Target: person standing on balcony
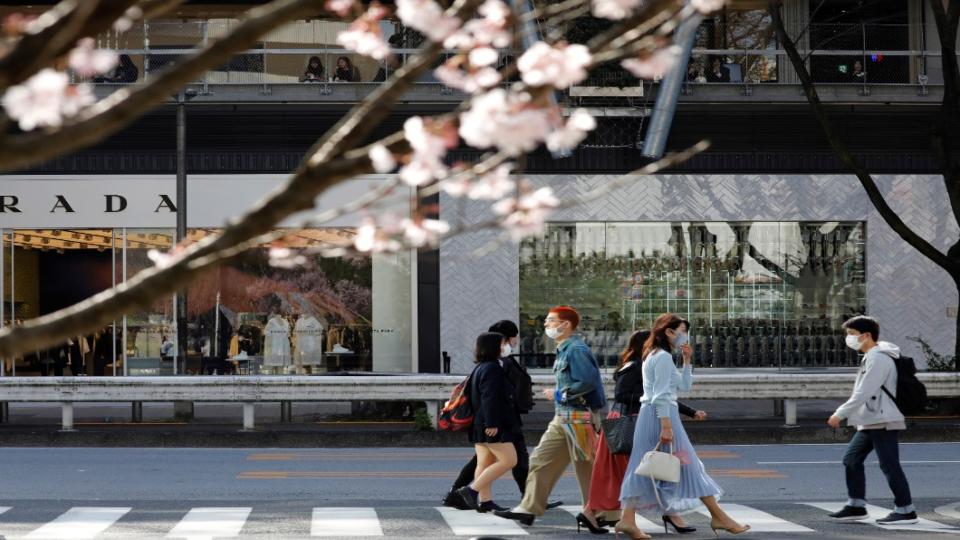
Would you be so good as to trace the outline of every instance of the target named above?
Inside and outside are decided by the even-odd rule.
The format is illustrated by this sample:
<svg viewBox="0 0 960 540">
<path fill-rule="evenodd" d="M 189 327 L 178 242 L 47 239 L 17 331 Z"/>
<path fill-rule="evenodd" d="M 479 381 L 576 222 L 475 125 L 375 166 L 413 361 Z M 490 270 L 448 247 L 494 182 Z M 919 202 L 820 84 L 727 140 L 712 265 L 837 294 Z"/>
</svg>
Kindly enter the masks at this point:
<svg viewBox="0 0 960 540">
<path fill-rule="evenodd" d="M 601 412 L 606 406 L 603 383 L 596 358 L 590 349 L 579 336 L 574 335 L 581 319 L 576 310 L 568 306 L 558 306 L 549 310 L 544 325 L 546 336 L 557 342 L 557 356 L 554 364 L 555 388 L 544 390 L 544 395 L 555 402 L 555 415 L 530 458 L 530 468 L 523 500 L 512 510 L 494 512 L 500 517 L 515 520 L 531 526 L 534 520 L 546 511 L 549 494 L 572 461 L 580 490 L 582 503 L 587 502 L 597 434 L 600 424 Z"/>
</svg>

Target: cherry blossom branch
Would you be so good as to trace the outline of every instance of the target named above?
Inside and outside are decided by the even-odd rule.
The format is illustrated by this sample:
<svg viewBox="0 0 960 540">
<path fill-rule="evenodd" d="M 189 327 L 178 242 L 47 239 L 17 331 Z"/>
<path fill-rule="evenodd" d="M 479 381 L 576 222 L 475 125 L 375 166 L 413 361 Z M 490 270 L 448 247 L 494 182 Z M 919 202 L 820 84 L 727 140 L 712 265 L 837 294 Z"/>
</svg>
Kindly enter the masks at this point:
<svg viewBox="0 0 960 540">
<path fill-rule="evenodd" d="M 0 60 L 0 94 L 12 85 L 23 82 L 43 68 L 50 65 L 54 60 L 66 54 L 80 38 L 95 35 L 110 28 L 114 21 L 122 16 L 137 0 L 81 0 L 64 0 L 32 22 L 24 24 L 24 33 L 10 50 Z"/>
<path fill-rule="evenodd" d="M 269 4 L 251 9 L 246 19 L 225 36 L 197 52 L 186 57 L 174 67 L 164 71 L 155 79 L 134 89 L 122 88 L 79 114 L 59 128 L 13 136 L 9 135 L 0 136 L 0 170 L 14 170 L 32 166 L 61 154 L 72 152 L 100 141 L 130 124 L 151 108 L 166 101 L 171 94 L 195 80 L 204 72 L 227 61 L 238 51 L 246 50 L 258 41 L 261 36 L 294 19 L 317 14 L 316 0 L 275 0 Z"/>
</svg>

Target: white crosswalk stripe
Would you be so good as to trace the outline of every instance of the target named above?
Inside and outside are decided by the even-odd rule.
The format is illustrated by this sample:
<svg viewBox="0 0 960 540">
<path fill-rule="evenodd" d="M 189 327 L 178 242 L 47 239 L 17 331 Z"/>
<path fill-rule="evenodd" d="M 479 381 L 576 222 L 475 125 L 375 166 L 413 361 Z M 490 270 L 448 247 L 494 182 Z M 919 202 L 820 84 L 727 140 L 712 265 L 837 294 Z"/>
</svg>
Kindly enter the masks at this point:
<svg viewBox="0 0 960 540">
<path fill-rule="evenodd" d="M 481 513 L 470 511 L 463 511 L 445 507 L 435 507 L 456 536 L 477 536 L 488 535 L 495 536 L 499 535 L 508 536 L 527 535 L 528 533 L 512 520 L 501 518 L 490 513 Z"/>
<path fill-rule="evenodd" d="M 637 514 L 636 519 L 637 525 L 640 529 L 648 534 L 655 533 L 662 528 L 662 525 L 654 523 Z M 572 505 L 565 505 L 560 507 L 561 509 L 566 511 L 572 515 L 575 516 L 582 511 L 582 506 Z"/>
<path fill-rule="evenodd" d="M 0 507 L 0 514 L 6 513 L 8 511 L 13 507 L 1 506 Z"/>
<path fill-rule="evenodd" d="M 204 507 L 200 508 L 192 508 L 166 536 L 170 538 L 183 538 L 194 540 L 235 537 L 239 535 L 252 510 L 250 507 Z"/>
<path fill-rule="evenodd" d="M 379 517 L 374 508 L 341 508 L 327 507 L 327 508 L 313 508 L 311 527 L 311 536 L 329 537 L 348 536 L 384 536 Z"/>
<path fill-rule="evenodd" d="M 936 513 L 952 519 L 960 519 L 960 502 L 950 504 L 941 506 L 936 508 L 935 511 Z"/>
<path fill-rule="evenodd" d="M 867 504 L 868 518 L 861 522 L 870 524 L 883 529 L 894 531 L 916 531 L 946 533 L 960 534 L 960 529 L 926 519 L 920 518 L 917 524 L 907 525 L 884 525 L 876 524 L 874 520 L 884 517 L 890 513 L 889 509 Z M 834 512 L 840 510 L 844 505 L 844 503 L 829 502 L 808 502 L 799 504 L 811 506 L 830 512 Z"/>
<path fill-rule="evenodd" d="M 751 507 L 738 504 L 723 504 L 724 511 L 732 518 L 736 521 L 742 524 L 749 524 L 752 532 L 794 532 L 803 533 L 816 531 Z M 709 512 L 705 508 L 698 511 L 701 515 L 710 516 Z"/>
<path fill-rule="evenodd" d="M 29 540 L 40 539 L 73 540 L 91 539 L 105 530 L 130 511 L 131 507 L 73 507 L 52 521 L 29 533 L 25 538 Z"/>
</svg>

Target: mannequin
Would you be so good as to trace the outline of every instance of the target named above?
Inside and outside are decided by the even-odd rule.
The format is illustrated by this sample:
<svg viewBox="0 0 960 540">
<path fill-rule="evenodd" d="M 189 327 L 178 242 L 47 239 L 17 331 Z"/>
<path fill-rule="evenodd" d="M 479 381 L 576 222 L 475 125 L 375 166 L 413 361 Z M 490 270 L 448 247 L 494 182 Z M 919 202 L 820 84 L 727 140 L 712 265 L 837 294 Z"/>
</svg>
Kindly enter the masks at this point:
<svg viewBox="0 0 960 540">
<path fill-rule="evenodd" d="M 300 317 L 297 321 L 294 328 L 294 336 L 296 343 L 295 363 L 299 366 L 307 365 L 316 366 L 321 364 L 323 349 L 322 345 L 324 330 L 323 325 L 312 315 L 306 315 Z"/>
<path fill-rule="evenodd" d="M 264 331 L 264 366 L 269 367 L 284 367 L 290 365 L 291 361 L 290 332 L 290 325 L 280 314 L 274 314 L 268 321 Z"/>
</svg>

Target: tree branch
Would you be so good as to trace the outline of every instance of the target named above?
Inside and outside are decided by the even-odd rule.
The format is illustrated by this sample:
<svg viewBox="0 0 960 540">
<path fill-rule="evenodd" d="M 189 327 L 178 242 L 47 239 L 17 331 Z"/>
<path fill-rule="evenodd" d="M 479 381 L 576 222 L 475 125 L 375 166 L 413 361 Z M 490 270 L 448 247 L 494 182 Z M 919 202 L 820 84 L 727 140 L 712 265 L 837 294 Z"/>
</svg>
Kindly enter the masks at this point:
<svg viewBox="0 0 960 540">
<path fill-rule="evenodd" d="M 944 86 L 940 112 L 932 128 L 931 141 L 933 152 L 943 173 L 945 187 L 948 194 L 956 221 L 960 224 L 960 162 L 953 153 L 960 130 L 960 67 L 955 47 L 960 19 L 960 2 L 956 1 L 952 2 L 949 10 L 945 10 L 941 0 L 929 0 L 938 32 L 940 44 Z"/>
<path fill-rule="evenodd" d="M 246 50 L 256 43 L 261 36 L 290 21 L 317 13 L 316 0 L 276 0 L 269 4 L 250 10 L 246 19 L 225 36 L 165 71 L 153 81 L 132 89 L 122 88 L 79 114 L 59 128 L 47 131 L 38 131 L 0 138 L 0 170 L 15 170 L 34 165 L 62 154 L 72 152 L 100 141 L 130 124 L 151 108 L 162 103 L 178 90 L 196 79 L 206 71 L 227 61 L 238 51 Z"/>
<path fill-rule="evenodd" d="M 841 162 L 854 173 L 867 193 L 868 197 L 886 223 L 905 241 L 926 257 L 951 274 L 960 271 L 960 267 L 943 253 L 913 231 L 887 203 L 871 175 L 856 159 L 845 145 L 828 117 L 803 61 L 794 44 L 786 33 L 780 11 L 781 0 L 769 0 L 769 11 L 778 37 L 798 76 L 808 101 L 830 145 Z"/>
</svg>

